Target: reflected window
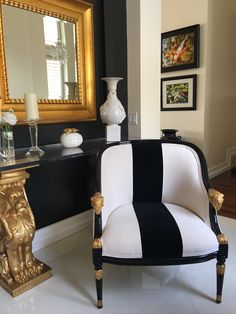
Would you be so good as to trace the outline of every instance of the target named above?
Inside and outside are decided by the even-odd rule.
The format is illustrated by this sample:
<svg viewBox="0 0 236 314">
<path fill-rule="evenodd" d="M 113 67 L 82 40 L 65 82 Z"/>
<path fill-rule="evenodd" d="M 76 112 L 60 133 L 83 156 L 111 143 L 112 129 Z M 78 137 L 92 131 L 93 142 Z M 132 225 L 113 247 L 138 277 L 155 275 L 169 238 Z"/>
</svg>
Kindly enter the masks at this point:
<svg viewBox="0 0 236 314">
<path fill-rule="evenodd" d="M 44 30 L 45 45 L 51 45 L 56 44 L 56 43 L 58 39 L 58 34 L 57 21 L 59 21 L 55 18 L 47 16 L 44 16 L 43 20 Z"/>
<path fill-rule="evenodd" d="M 62 90 L 62 80 L 61 73 L 62 73 L 61 69 L 61 65 L 59 61 L 47 59 L 46 62 L 47 71 L 48 89 L 48 99 L 63 99 Z"/>
<path fill-rule="evenodd" d="M 47 16 L 44 16 L 43 20 L 44 32 L 45 43 L 46 65 L 47 70 L 48 92 L 48 99 L 66 99 L 68 95 L 65 95 L 65 87 L 63 82 L 67 80 L 67 52 L 65 47 L 66 45 L 65 33 L 64 28 L 64 22 L 58 19 Z"/>
</svg>

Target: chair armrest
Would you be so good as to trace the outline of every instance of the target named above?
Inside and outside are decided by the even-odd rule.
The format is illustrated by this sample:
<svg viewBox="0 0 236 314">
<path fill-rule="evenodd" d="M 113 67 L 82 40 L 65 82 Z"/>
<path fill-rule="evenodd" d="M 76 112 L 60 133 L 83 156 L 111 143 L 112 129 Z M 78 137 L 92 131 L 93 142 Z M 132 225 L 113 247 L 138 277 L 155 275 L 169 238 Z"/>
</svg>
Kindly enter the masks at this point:
<svg viewBox="0 0 236 314">
<path fill-rule="evenodd" d="M 211 187 L 208 191 L 209 202 L 210 202 L 216 211 L 219 211 L 221 208 L 224 201 L 224 194 L 223 194 L 216 190 L 212 188 Z"/>
</svg>

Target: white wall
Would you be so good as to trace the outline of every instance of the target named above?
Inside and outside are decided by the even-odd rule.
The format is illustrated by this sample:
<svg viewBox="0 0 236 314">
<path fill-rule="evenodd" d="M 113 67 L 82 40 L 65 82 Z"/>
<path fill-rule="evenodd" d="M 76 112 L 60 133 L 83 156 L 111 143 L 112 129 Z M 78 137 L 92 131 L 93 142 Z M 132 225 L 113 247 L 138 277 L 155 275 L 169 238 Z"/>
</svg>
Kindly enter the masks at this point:
<svg viewBox="0 0 236 314">
<path fill-rule="evenodd" d="M 160 92 L 159 88 L 160 72 L 160 46 L 161 24 L 161 0 L 127 0 L 127 27 L 128 49 L 128 95 L 129 113 L 138 112 L 139 120 L 138 126 L 129 125 L 129 137 L 154 138 L 159 138 L 160 134 Z"/>
<path fill-rule="evenodd" d="M 231 156 L 236 153 L 236 64 L 235 58 L 236 46 L 235 36 L 236 24 L 236 0 L 209 0 L 209 6 L 208 29 L 208 49 L 206 87 L 206 106 L 205 133 L 204 148 L 211 171 L 214 172 L 229 166 Z M 227 154 L 232 155 L 227 158 Z"/>
<path fill-rule="evenodd" d="M 140 116 L 141 112 L 141 106 L 140 85 L 141 87 L 140 73 L 141 69 L 140 68 L 140 0 L 127 0 L 127 41 L 128 75 L 128 115 L 137 112 L 138 116 L 138 124 L 129 125 L 128 129 L 130 138 L 140 138 L 141 136 Z"/>
<path fill-rule="evenodd" d="M 203 148 L 204 136 L 204 124 L 205 100 L 206 61 L 207 50 L 206 47 L 207 40 L 206 36 L 207 32 L 208 0 L 180 0 L 176 1 L 172 0 L 164 0 L 162 3 L 162 22 L 161 26 L 162 32 L 169 31 L 196 24 L 200 24 L 200 68 L 177 71 L 173 72 L 163 73 L 161 77 L 172 77 L 193 74 L 197 74 L 197 111 L 169 111 L 161 112 L 161 128 L 171 128 L 179 130 L 178 135 L 181 135 L 184 139 L 192 142 Z"/>
</svg>

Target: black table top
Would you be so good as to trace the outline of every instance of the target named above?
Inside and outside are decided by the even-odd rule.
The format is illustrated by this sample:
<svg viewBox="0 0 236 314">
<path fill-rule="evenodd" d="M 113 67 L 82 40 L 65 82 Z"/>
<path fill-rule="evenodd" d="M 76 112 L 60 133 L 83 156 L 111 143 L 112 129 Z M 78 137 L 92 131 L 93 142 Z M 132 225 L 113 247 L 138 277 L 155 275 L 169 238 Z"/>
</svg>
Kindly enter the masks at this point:
<svg viewBox="0 0 236 314">
<path fill-rule="evenodd" d="M 97 139 L 85 140 L 80 147 L 71 148 L 67 148 L 63 147 L 61 143 L 45 145 L 39 147 L 44 151 L 44 155 L 41 157 L 36 157 L 26 158 L 25 155 L 29 148 L 22 148 L 14 150 L 16 154 L 15 159 L 5 161 L 0 161 L 0 172 L 5 171 L 15 170 L 23 168 L 31 167 L 42 164 L 62 160 L 81 157 L 89 155 L 93 155 L 98 153 L 101 148 L 108 142 L 103 138 L 99 138 Z"/>
</svg>

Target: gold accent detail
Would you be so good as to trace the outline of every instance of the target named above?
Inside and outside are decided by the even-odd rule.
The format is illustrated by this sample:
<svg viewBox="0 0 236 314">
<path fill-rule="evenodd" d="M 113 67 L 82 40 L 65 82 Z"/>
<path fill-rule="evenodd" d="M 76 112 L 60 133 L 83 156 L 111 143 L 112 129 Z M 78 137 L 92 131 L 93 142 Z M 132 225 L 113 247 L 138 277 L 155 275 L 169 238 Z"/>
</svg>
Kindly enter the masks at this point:
<svg viewBox="0 0 236 314">
<path fill-rule="evenodd" d="M 19 292 L 14 292 L 15 290 L 19 291 L 23 289 L 28 291 L 27 285 L 35 285 L 38 280 L 37 278 L 43 273 L 44 264 L 34 258 L 32 251 L 32 242 L 35 232 L 35 222 L 33 214 L 27 199 L 24 187 L 25 182 L 29 175 L 25 170 L 18 170 L 16 171 L 2 172 L 0 175 L 0 277 L 1 285 L 3 286 L 14 295 Z"/>
<path fill-rule="evenodd" d="M 227 245 L 228 243 L 228 241 L 225 235 L 223 234 L 219 234 L 218 236 L 217 234 L 217 239 L 219 243 L 220 244 Z"/>
<path fill-rule="evenodd" d="M 97 300 L 97 306 L 98 308 L 102 308 L 103 306 L 103 300 Z"/>
<path fill-rule="evenodd" d="M 211 188 L 208 190 L 209 202 L 212 204 L 216 211 L 219 211 L 222 206 L 224 199 L 224 194 L 223 194 L 218 191 L 214 189 Z"/>
<path fill-rule="evenodd" d="M 223 264 L 221 265 L 217 264 L 217 273 L 220 275 L 224 275 L 225 271 L 225 265 Z"/>
<path fill-rule="evenodd" d="M 93 13 L 93 4 L 82 0 L 65 0 L 61 1 L 55 0 L 21 0 L 17 1 L 11 0 L 0 0 L 0 6 L 1 12 L 3 4 L 18 8 L 68 21 L 75 24 L 76 34 L 76 48 L 77 56 L 76 60 L 77 68 L 77 77 L 78 99 L 74 100 L 46 99 L 39 99 L 39 104 L 40 118 L 39 123 L 43 124 L 48 123 L 55 123 L 69 121 L 81 121 L 96 120 L 95 78 L 94 36 Z M 3 106 L 2 110 L 7 111 L 12 108 L 17 116 L 18 120 L 18 124 L 26 124 L 25 119 L 25 107 L 23 98 L 9 98 L 9 92 L 8 75 L 6 59 L 6 52 L 5 48 L 2 15 L 0 11 L 0 53 L 1 57 L 0 62 L 1 73 L 0 82 L 0 93 L 3 98 Z"/>
<path fill-rule="evenodd" d="M 68 134 L 78 132 L 79 130 L 75 128 L 65 128 L 64 131 L 65 134 Z"/>
<path fill-rule="evenodd" d="M 96 280 L 100 280 L 103 279 L 103 270 L 102 269 L 100 270 L 95 270 L 95 276 Z"/>
<path fill-rule="evenodd" d="M 0 276 L 0 286 L 6 290 L 12 297 L 16 297 L 31 289 L 37 285 L 45 281 L 53 276 L 51 268 L 47 265 L 37 260 L 37 262 L 43 264 L 43 268 L 41 274 L 31 279 L 25 283 L 16 283 L 15 281 L 11 284 L 8 283 L 5 279 Z"/>
<path fill-rule="evenodd" d="M 95 211 L 95 212 L 98 216 L 101 212 L 102 210 L 102 208 L 104 205 L 104 199 L 100 192 L 96 192 L 92 198 L 91 196 L 91 202 L 92 206 Z"/>
<path fill-rule="evenodd" d="M 93 240 L 93 244 L 92 245 L 93 249 L 98 249 L 102 248 L 102 244 L 101 239 L 97 238 Z"/>
<path fill-rule="evenodd" d="M 218 295 L 217 293 L 216 299 L 216 303 L 221 303 L 222 299 L 222 295 Z"/>
</svg>

